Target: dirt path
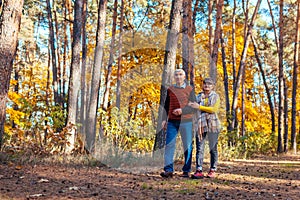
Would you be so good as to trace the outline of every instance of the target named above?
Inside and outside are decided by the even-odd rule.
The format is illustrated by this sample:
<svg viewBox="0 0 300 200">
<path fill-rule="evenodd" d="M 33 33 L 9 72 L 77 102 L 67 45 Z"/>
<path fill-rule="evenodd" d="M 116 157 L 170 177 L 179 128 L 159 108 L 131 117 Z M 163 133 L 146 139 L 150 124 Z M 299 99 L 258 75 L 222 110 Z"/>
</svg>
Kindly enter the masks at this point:
<svg viewBox="0 0 300 200">
<path fill-rule="evenodd" d="M 0 161 L 0 199 L 5 200 L 12 199 L 16 200 L 31 199 L 137 199 L 155 199 L 159 200 L 168 199 L 262 199 L 273 199 L 296 200 L 300 199 L 300 156 L 286 156 L 282 157 L 263 157 L 252 160 L 236 160 L 228 162 L 220 162 L 218 174 L 215 179 L 209 179 L 195 180 L 184 178 L 177 176 L 171 179 L 160 178 L 158 170 L 140 174 L 126 173 L 105 167 L 98 167 L 70 166 L 37 164 L 35 165 L 19 165 L 9 162 Z M 177 163 L 176 166 L 181 167 L 181 164 Z"/>
</svg>

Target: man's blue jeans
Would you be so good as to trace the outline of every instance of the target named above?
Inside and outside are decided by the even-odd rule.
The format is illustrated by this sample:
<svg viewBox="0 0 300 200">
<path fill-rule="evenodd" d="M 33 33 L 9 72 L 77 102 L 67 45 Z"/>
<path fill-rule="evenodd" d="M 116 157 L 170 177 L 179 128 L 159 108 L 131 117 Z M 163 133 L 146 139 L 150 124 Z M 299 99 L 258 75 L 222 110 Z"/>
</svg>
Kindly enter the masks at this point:
<svg viewBox="0 0 300 200">
<path fill-rule="evenodd" d="M 209 143 L 210 157 L 210 169 L 215 170 L 217 169 L 218 155 L 218 149 L 217 149 L 219 133 L 206 133 L 206 131 L 203 135 L 203 137 L 201 141 L 198 134 L 196 134 L 196 169 L 202 171 L 203 162 L 204 156 L 205 142 L 207 139 Z"/>
<path fill-rule="evenodd" d="M 174 156 L 176 145 L 176 139 L 178 132 L 180 132 L 183 146 L 184 150 L 184 156 L 185 160 L 184 165 L 182 169 L 183 172 L 190 172 L 191 170 L 192 156 L 192 142 L 193 138 L 192 127 L 192 122 L 168 122 L 167 126 L 166 137 L 166 144 L 164 158 L 164 171 L 169 172 L 174 172 Z"/>
</svg>

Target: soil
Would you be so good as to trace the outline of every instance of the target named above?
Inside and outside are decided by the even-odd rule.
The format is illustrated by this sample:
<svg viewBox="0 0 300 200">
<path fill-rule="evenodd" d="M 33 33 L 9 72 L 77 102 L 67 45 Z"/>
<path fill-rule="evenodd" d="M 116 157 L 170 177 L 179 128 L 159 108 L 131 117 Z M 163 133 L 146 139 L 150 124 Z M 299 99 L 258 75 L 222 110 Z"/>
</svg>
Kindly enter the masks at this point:
<svg viewBox="0 0 300 200">
<path fill-rule="evenodd" d="M 173 178 L 163 178 L 159 176 L 161 169 L 155 169 L 142 172 L 126 172 L 118 170 L 102 165 L 92 167 L 80 165 L 70 165 L 37 163 L 35 164 L 25 164 L 21 165 L 16 162 L 0 160 L 0 200 L 45 199 L 126 199 L 151 199 L 156 200 L 173 199 L 187 199 L 191 200 L 196 199 L 273 199 L 296 200 L 300 199 L 300 156 L 286 156 L 260 157 L 250 160 L 242 160 L 220 161 L 217 176 L 212 179 L 206 178 L 198 180 L 179 177 L 181 164 L 179 161 L 175 164 L 177 171 Z"/>
</svg>

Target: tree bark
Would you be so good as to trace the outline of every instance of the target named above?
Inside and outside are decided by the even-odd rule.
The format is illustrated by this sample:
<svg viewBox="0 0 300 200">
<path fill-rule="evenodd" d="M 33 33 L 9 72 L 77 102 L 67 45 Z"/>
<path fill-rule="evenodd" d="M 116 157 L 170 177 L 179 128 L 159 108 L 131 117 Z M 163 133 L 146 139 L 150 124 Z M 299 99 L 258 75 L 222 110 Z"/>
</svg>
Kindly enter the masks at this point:
<svg viewBox="0 0 300 200">
<path fill-rule="evenodd" d="M 80 54 L 81 52 L 81 44 L 82 22 L 82 12 L 83 0 L 76 0 L 75 3 L 75 8 L 73 28 L 72 56 L 70 74 L 69 90 L 68 95 L 68 109 L 67 126 L 71 128 L 69 132 L 69 134 L 68 141 L 70 145 L 67 145 L 66 149 L 66 153 L 70 153 L 73 149 L 74 148 L 76 129 L 75 130 L 77 108 L 78 96 L 78 95 L 80 88 L 81 64 Z"/>
<path fill-rule="evenodd" d="M 118 62 L 117 79 L 116 97 L 116 106 L 120 111 L 121 99 L 121 78 L 122 60 L 122 50 L 123 42 L 122 44 L 123 36 L 123 29 L 124 11 L 124 0 L 121 0 L 121 7 L 120 16 L 121 14 L 120 21 L 119 39 L 118 50 L 119 54 L 118 58 Z"/>
<path fill-rule="evenodd" d="M 96 46 L 94 58 L 94 62 L 92 71 L 91 97 L 90 95 L 88 114 L 87 112 L 86 137 L 86 148 L 91 152 L 95 151 L 94 150 L 96 131 L 97 108 L 98 102 L 100 82 L 100 74 L 102 66 L 102 62 L 104 47 L 103 49 L 104 44 L 105 34 L 105 24 L 106 16 L 107 0 L 101 0 L 99 1 L 98 12 L 97 32 L 96 39 Z"/>
<path fill-rule="evenodd" d="M 292 106 L 291 125 L 291 145 L 293 153 L 296 154 L 297 152 L 296 130 L 296 120 L 297 120 L 296 116 L 297 109 L 296 111 L 297 105 L 297 91 L 298 79 L 297 81 L 298 76 L 299 56 L 299 52 L 300 32 L 300 1 L 297 1 L 297 16 L 296 20 L 297 24 L 296 25 L 296 29 L 294 51 L 293 71 L 293 75 L 292 102 Z"/>
<path fill-rule="evenodd" d="M 116 32 L 117 16 L 118 0 L 115 0 L 114 3 L 113 19 L 112 32 L 112 36 L 110 46 L 110 50 L 109 59 L 106 76 L 105 90 L 103 100 L 103 104 L 102 106 L 103 110 L 107 110 L 108 106 L 109 97 L 110 91 L 111 79 L 112 71 L 112 67 L 114 60 L 114 51 Z"/>
<path fill-rule="evenodd" d="M 283 142 L 284 146 L 283 151 L 286 152 L 288 151 L 288 102 L 286 99 L 284 102 L 284 131 Z M 288 89 L 285 78 L 283 83 L 284 85 L 284 93 L 285 99 L 288 95 Z"/>
<path fill-rule="evenodd" d="M 279 18 L 279 53 L 278 51 L 279 56 L 279 60 L 278 79 L 278 91 L 279 89 L 278 97 L 279 101 L 278 108 L 278 124 L 277 122 L 278 128 L 278 141 L 277 150 L 278 154 L 283 152 L 283 148 L 284 122 L 284 83 L 283 64 L 283 46 L 284 48 L 283 41 L 283 0 L 280 0 L 280 6 L 279 13 L 280 17 Z"/>
<path fill-rule="evenodd" d="M 274 106 L 272 100 L 272 98 L 269 87 L 267 83 L 266 74 L 265 76 L 265 71 L 263 70 L 262 63 L 259 56 L 259 48 L 258 50 L 256 42 L 253 36 L 252 37 L 252 43 L 254 47 L 255 56 L 258 64 L 259 70 L 261 74 L 263 81 L 263 82 L 267 96 L 268 102 L 270 109 L 271 116 L 272 122 L 272 133 L 275 133 L 275 115 Z"/>
<path fill-rule="evenodd" d="M 192 4 L 191 0 L 183 0 L 183 6 L 182 27 L 182 67 L 186 74 L 186 79 L 189 80 L 190 72 L 190 48 L 194 48 L 193 47 L 188 45 L 190 45 L 190 40 L 193 40 L 190 37 L 191 27 L 191 21 L 192 17 L 191 4 Z"/>
<path fill-rule="evenodd" d="M 4 127 L 6 116 L 6 108 L 7 96 L 9 88 L 11 74 L 13 66 L 13 62 L 16 54 L 18 39 L 18 35 L 20 27 L 22 12 L 23 5 L 24 1 L 22 0 L 13 0 L 15 1 L 8 0 L 4 0 L 2 6 L 2 10 L 0 13 L 0 64 L 1 62 L 0 69 L 0 75 L 1 73 L 0 80 L 0 150 L 2 145 L 2 140 L 4 132 Z"/>
<path fill-rule="evenodd" d="M 181 16 L 182 4 L 182 0 L 173 0 L 171 10 L 169 27 L 167 37 L 165 53 L 164 60 L 164 65 L 162 77 L 162 83 L 160 91 L 160 105 L 158 113 L 158 117 L 157 124 L 155 141 L 153 150 L 155 151 L 163 148 L 165 144 L 165 135 L 162 130 L 162 116 L 163 112 L 165 112 L 163 107 L 164 105 L 167 94 L 167 90 L 168 86 L 170 86 L 174 72 L 175 66 L 176 56 L 177 44 L 180 27 Z"/>
<path fill-rule="evenodd" d="M 236 0 L 234 0 L 233 14 L 232 19 L 232 55 L 231 53 L 232 61 L 232 70 L 233 84 L 232 83 L 233 87 L 236 83 L 236 30 L 235 26 L 236 20 L 236 10 L 237 6 L 236 4 Z"/>
<path fill-rule="evenodd" d="M 212 18 L 213 2 L 213 0 L 208 0 L 208 27 L 209 31 L 208 29 L 209 33 L 208 43 L 209 51 L 209 55 L 212 55 L 213 43 L 213 29 L 212 20 L 213 22 Z"/>
<path fill-rule="evenodd" d="M 226 53 L 224 41 L 223 36 L 223 27 L 221 30 L 220 37 L 221 47 L 222 57 L 223 75 L 224 90 L 225 94 L 225 98 L 226 112 L 226 116 L 227 122 L 229 125 L 230 121 L 230 107 L 229 92 L 229 88 L 228 77 L 226 61 Z"/>
<path fill-rule="evenodd" d="M 85 133 L 85 126 L 84 126 L 86 118 L 86 92 L 87 94 L 86 87 L 86 80 L 87 54 L 87 47 L 86 40 L 87 36 L 86 27 L 87 16 L 88 12 L 87 7 L 87 0 L 83 0 L 82 15 L 82 36 L 83 40 L 82 41 L 82 57 L 81 76 L 81 92 L 80 99 L 81 97 L 80 106 L 80 117 L 81 129 L 81 133 Z"/>
<path fill-rule="evenodd" d="M 244 46 L 240 62 L 240 64 L 237 76 L 236 83 L 234 86 L 232 103 L 231 108 L 231 112 L 232 120 L 231 127 L 232 131 L 235 127 L 236 119 L 236 113 L 237 105 L 239 90 L 243 72 L 244 70 L 246 60 L 247 52 L 249 44 L 249 40 L 252 33 L 252 31 L 254 24 L 258 11 L 259 7 L 261 3 L 261 0 L 258 0 L 253 14 L 252 17 L 250 24 L 248 28 L 246 37 L 244 42 Z"/>
<path fill-rule="evenodd" d="M 55 38 L 53 22 L 51 5 L 50 4 L 50 0 L 46 0 L 47 6 L 47 13 L 49 29 L 49 41 L 51 49 L 51 60 L 53 76 L 53 82 L 54 100 L 55 104 L 59 103 L 58 88 L 58 84 L 57 67 L 57 63 L 55 47 Z"/>
<path fill-rule="evenodd" d="M 210 69 L 209 74 L 212 79 L 216 82 L 217 82 L 217 70 L 218 58 L 218 54 L 220 39 L 221 30 L 222 22 L 222 17 L 224 4 L 224 0 L 218 0 L 217 9 L 216 20 L 216 24 L 214 36 L 213 48 L 212 50 L 210 64 Z"/>
</svg>

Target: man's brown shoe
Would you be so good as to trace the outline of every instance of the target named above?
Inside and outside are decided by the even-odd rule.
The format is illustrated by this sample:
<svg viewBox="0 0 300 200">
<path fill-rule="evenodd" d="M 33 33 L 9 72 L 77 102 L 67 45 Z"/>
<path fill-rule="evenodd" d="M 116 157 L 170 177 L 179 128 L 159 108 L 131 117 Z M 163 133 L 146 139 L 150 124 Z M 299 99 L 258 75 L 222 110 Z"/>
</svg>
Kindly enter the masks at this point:
<svg viewBox="0 0 300 200">
<path fill-rule="evenodd" d="M 172 178 L 173 176 L 173 172 L 163 172 L 159 174 L 161 175 L 159 176 L 166 178 Z"/>
<path fill-rule="evenodd" d="M 189 178 L 189 172 L 184 172 L 178 176 L 185 178 Z"/>
</svg>

